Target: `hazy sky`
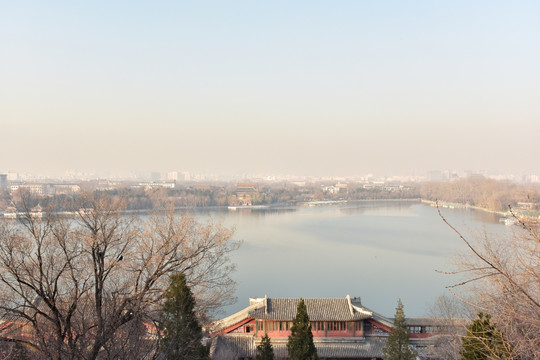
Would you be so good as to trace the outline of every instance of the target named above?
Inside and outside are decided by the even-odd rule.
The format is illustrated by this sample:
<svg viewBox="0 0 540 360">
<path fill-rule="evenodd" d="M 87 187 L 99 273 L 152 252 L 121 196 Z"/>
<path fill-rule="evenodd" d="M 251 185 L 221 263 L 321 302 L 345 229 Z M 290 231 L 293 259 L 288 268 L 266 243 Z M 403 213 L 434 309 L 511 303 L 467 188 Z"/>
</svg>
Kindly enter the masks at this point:
<svg viewBox="0 0 540 360">
<path fill-rule="evenodd" d="M 347 175 L 368 173 L 383 174 L 422 174 L 429 169 L 483 169 L 522 173 L 540 173 L 540 1 L 352 1 L 251 1 L 0 1 L 0 171 L 61 173 L 67 169 L 101 172 L 192 170 L 220 173 L 275 173 Z"/>
</svg>

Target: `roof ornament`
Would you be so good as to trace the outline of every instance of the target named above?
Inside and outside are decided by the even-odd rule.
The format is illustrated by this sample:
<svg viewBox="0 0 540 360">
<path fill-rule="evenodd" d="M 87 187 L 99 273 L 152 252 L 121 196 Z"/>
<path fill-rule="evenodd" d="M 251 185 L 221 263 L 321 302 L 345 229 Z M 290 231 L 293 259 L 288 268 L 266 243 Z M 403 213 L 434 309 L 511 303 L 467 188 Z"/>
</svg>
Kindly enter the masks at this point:
<svg viewBox="0 0 540 360">
<path fill-rule="evenodd" d="M 351 315 L 354 315 L 354 311 L 353 306 L 351 302 L 351 298 L 349 294 L 347 294 L 345 298 L 346 298 L 349 309 Z"/>
</svg>

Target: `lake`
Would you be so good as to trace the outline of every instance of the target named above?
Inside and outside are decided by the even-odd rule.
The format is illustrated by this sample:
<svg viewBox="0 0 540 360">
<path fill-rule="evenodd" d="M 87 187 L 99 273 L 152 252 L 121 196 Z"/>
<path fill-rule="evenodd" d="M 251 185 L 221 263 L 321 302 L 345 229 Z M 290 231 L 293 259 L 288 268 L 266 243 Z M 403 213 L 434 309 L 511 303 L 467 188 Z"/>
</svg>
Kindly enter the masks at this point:
<svg viewBox="0 0 540 360">
<path fill-rule="evenodd" d="M 420 317 L 425 316 L 436 297 L 448 292 L 444 287 L 457 283 L 458 279 L 450 275 L 441 274 L 435 270 L 448 271 L 453 269 L 452 260 L 460 252 L 467 252 L 464 243 L 438 216 L 436 208 L 417 202 L 402 202 L 398 201 L 382 202 L 374 201 L 352 203 L 336 206 L 312 207 L 301 207 L 279 210 L 250 210 L 198 212 L 197 217 L 203 218 L 208 216 L 228 226 L 236 226 L 235 238 L 242 240 L 244 244 L 231 257 L 238 267 L 232 278 L 238 283 L 236 294 L 238 301 L 224 309 L 223 315 L 229 315 L 247 306 L 249 297 L 344 297 L 348 294 L 361 298 L 365 306 L 386 316 L 393 316 L 398 298 L 403 302 L 408 317 Z M 483 232 L 504 234 L 512 230 L 499 222 L 499 215 L 470 209 L 441 209 L 446 218 L 466 236 L 482 236 Z"/>
</svg>

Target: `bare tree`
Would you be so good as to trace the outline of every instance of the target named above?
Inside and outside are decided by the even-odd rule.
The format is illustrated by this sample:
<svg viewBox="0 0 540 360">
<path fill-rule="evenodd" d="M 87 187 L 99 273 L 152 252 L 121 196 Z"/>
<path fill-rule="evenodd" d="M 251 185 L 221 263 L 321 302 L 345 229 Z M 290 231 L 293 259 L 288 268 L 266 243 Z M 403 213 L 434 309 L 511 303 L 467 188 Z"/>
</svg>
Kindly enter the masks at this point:
<svg viewBox="0 0 540 360">
<path fill-rule="evenodd" d="M 478 310 L 489 313 L 504 337 L 508 344 L 512 357 L 518 359 L 540 359 L 540 290 L 540 236 L 538 224 L 531 221 L 525 221 L 521 217 L 514 215 L 520 224 L 510 237 L 499 237 L 486 234 L 475 241 L 468 239 L 447 221 L 439 211 L 440 215 L 444 222 L 450 226 L 465 243 L 469 250 L 469 254 L 461 258 L 459 269 L 456 273 L 466 278 L 450 289 L 460 289 L 459 293 L 470 294 L 469 298 L 465 299 Z"/>
<path fill-rule="evenodd" d="M 227 255 L 238 247 L 238 243 L 232 240 L 233 230 L 211 223 L 201 224 L 189 216 L 177 216 L 172 212 L 151 216 L 147 221 L 125 216 L 122 212 L 124 205 L 120 199 L 95 195 L 85 197 L 84 209 L 78 210 L 76 220 L 58 217 L 51 211 L 45 213 L 43 218 L 36 217 L 25 205 L 25 215 L 18 223 L 4 222 L 0 227 L 0 309 L 12 319 L 11 330 L 0 333 L 3 339 L 17 342 L 35 351 L 33 358 L 62 359 L 132 358 L 125 352 L 134 351 L 139 359 L 153 355 L 158 335 L 155 324 L 169 275 L 178 272 L 184 272 L 197 301 L 197 310 L 202 319 L 231 299 L 234 284 L 229 275 L 234 268 Z"/>
<path fill-rule="evenodd" d="M 429 312 L 429 316 L 433 319 L 433 326 L 438 326 L 438 335 L 433 338 L 433 345 L 427 351 L 431 358 L 435 359 L 456 360 L 461 359 L 462 337 L 465 335 L 471 318 L 475 316 L 475 310 L 470 306 L 449 293 L 436 298 Z"/>
</svg>

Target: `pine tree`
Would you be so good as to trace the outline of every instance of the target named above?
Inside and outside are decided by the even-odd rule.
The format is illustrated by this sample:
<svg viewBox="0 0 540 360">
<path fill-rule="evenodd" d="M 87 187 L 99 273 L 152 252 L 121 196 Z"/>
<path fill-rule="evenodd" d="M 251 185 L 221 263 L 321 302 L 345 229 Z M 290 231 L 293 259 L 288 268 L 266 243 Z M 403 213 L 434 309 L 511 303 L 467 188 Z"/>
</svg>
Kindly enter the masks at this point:
<svg viewBox="0 0 540 360">
<path fill-rule="evenodd" d="M 495 325 L 490 323 L 491 315 L 480 312 L 477 319 L 475 320 L 469 325 L 466 336 L 463 338 L 461 355 L 464 360 L 504 359 L 510 357 L 510 352 L 500 332 Z"/>
<path fill-rule="evenodd" d="M 194 308 L 195 302 L 191 290 L 187 285 L 185 275 L 181 273 L 177 273 L 170 277 L 170 284 L 166 292 L 164 305 L 162 310 L 164 319 L 163 324 L 164 335 L 161 342 L 163 352 L 168 360 L 192 360 L 209 359 L 209 351 L 207 347 L 202 344 L 202 330 L 194 312 Z"/>
<path fill-rule="evenodd" d="M 313 336 L 306 306 L 303 299 L 300 299 L 297 309 L 297 314 L 293 321 L 293 324 L 291 328 L 291 334 L 288 339 L 287 347 L 290 360 L 318 360 L 317 350 L 313 341 Z"/>
<path fill-rule="evenodd" d="M 383 347 L 384 360 L 414 360 L 417 354 L 409 347 L 409 337 L 410 333 L 406 324 L 402 301 L 399 298 L 394 320 L 393 327 L 387 339 L 386 345 Z"/>
<path fill-rule="evenodd" d="M 274 360 L 275 358 L 272 345 L 270 339 L 267 334 L 265 334 L 261 341 L 260 345 L 257 346 L 257 351 L 256 360 Z"/>
</svg>

